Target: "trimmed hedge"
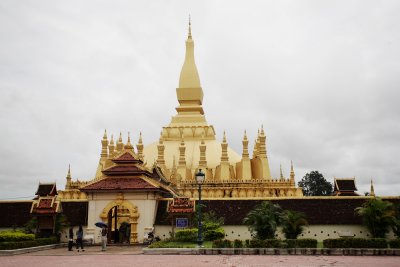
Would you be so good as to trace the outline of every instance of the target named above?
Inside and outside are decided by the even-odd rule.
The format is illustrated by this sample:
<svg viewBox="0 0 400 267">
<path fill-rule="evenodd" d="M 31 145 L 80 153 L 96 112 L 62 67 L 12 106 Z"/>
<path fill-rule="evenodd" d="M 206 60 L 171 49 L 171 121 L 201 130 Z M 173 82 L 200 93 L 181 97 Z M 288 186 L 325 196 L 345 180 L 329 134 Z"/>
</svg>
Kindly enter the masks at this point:
<svg viewBox="0 0 400 267">
<path fill-rule="evenodd" d="M 273 239 L 260 240 L 260 239 L 245 240 L 245 242 L 237 239 L 232 242 L 228 240 L 214 240 L 212 247 L 215 248 L 230 248 L 232 247 L 237 248 L 241 248 L 245 247 L 250 248 L 317 248 L 317 239 L 289 239 L 285 240 Z"/>
<path fill-rule="evenodd" d="M 223 228 L 218 228 L 214 229 L 210 229 L 205 231 L 204 234 L 204 240 L 209 241 L 217 240 L 219 239 L 223 239 L 225 237 L 225 233 Z"/>
<path fill-rule="evenodd" d="M 390 248 L 400 248 L 400 238 L 394 240 L 390 240 L 389 242 Z"/>
<path fill-rule="evenodd" d="M 3 231 L 5 232 L 0 232 L 0 242 L 12 242 L 27 241 L 36 239 L 34 234 L 27 234 L 22 232 L 16 231 Z"/>
<path fill-rule="evenodd" d="M 243 248 L 243 241 L 238 239 L 235 239 L 233 243 L 234 248 Z"/>
<path fill-rule="evenodd" d="M 175 234 L 174 240 L 184 242 L 196 242 L 198 237 L 198 229 L 194 228 L 190 228 L 192 229 L 185 229 L 176 231 Z"/>
<path fill-rule="evenodd" d="M 263 240 L 257 239 L 251 239 L 248 246 L 250 248 L 280 248 L 281 246 L 281 241 L 277 239 L 267 239 Z"/>
<path fill-rule="evenodd" d="M 55 237 L 52 237 L 48 238 L 39 238 L 34 240 L 30 240 L 13 242 L 0 242 L 0 250 L 9 250 L 23 248 L 30 247 L 41 246 L 46 245 L 53 244 L 57 243 L 57 238 Z"/>
<path fill-rule="evenodd" d="M 386 240 L 382 238 L 373 238 L 369 239 L 363 238 L 338 238 L 336 239 L 327 239 L 323 240 L 323 244 L 325 248 L 387 248 L 387 244 L 388 244 Z"/>
<path fill-rule="evenodd" d="M 214 240 L 212 244 L 212 248 L 232 248 L 233 246 L 232 241 L 225 239 L 224 240 L 220 239 L 218 240 Z"/>
<path fill-rule="evenodd" d="M 282 241 L 282 247 L 289 248 L 317 248 L 317 243 L 318 243 L 316 239 L 287 239 Z"/>
</svg>

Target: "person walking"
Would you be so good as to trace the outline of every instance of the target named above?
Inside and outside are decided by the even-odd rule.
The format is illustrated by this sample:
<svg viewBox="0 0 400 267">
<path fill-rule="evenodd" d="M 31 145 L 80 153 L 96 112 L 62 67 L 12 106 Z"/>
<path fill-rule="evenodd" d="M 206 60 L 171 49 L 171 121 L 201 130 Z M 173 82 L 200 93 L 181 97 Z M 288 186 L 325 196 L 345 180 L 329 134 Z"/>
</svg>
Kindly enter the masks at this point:
<svg viewBox="0 0 400 267">
<path fill-rule="evenodd" d="M 101 232 L 101 237 L 102 247 L 102 251 L 106 251 L 107 237 L 107 235 L 108 231 L 106 226 L 103 226 Z"/>
<path fill-rule="evenodd" d="M 74 236 L 73 232 L 73 228 L 72 225 L 69 229 L 68 240 L 68 251 L 72 251 L 73 249 L 72 250 L 73 246 L 73 236 Z"/>
<path fill-rule="evenodd" d="M 80 249 L 79 251 L 79 244 L 83 252 L 84 251 L 85 251 L 83 247 L 83 231 L 82 226 L 79 226 L 79 228 L 77 232 L 76 233 L 77 237 L 76 242 L 76 248 L 79 253 Z"/>
</svg>

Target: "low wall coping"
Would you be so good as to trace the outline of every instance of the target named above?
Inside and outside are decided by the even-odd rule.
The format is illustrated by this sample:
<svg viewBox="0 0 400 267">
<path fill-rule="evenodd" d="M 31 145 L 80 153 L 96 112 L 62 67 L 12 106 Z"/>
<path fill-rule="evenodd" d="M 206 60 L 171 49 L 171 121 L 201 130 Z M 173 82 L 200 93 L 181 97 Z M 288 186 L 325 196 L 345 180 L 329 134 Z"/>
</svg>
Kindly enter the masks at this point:
<svg viewBox="0 0 400 267">
<path fill-rule="evenodd" d="M 314 255 L 351 256 L 365 256 L 369 255 L 374 256 L 400 256 L 400 249 L 391 249 L 355 248 L 280 248 L 143 248 L 143 254 L 154 255 L 166 255 L 170 254 L 177 255 L 216 255 L 220 254 L 225 255 Z"/>
</svg>

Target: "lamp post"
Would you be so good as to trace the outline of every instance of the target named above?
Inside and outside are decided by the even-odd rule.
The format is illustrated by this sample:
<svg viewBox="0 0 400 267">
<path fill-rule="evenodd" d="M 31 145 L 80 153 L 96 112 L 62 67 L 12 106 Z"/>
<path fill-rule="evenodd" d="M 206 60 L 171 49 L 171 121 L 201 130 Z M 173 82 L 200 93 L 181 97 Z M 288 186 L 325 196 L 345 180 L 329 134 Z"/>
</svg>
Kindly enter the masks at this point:
<svg viewBox="0 0 400 267">
<path fill-rule="evenodd" d="M 195 176 L 196 177 L 196 181 L 198 185 L 199 196 L 198 209 L 198 237 L 197 244 L 198 242 L 198 247 L 202 247 L 203 245 L 202 231 L 201 208 L 201 186 L 205 179 L 205 175 L 202 171 L 202 169 L 199 169 Z"/>
</svg>

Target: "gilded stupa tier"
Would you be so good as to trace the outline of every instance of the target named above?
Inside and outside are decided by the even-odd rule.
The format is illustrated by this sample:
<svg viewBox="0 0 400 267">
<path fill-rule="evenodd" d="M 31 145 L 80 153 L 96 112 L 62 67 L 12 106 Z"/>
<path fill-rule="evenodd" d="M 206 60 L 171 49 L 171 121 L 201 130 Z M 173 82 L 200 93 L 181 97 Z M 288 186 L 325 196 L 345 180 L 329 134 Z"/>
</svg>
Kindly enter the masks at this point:
<svg viewBox="0 0 400 267">
<path fill-rule="evenodd" d="M 271 177 L 268 159 L 266 137 L 263 126 L 259 130 L 255 140 L 251 158 L 249 150 L 249 140 L 245 131 L 242 142 L 243 147 L 241 156 L 229 147 L 229 133 L 224 132 L 219 141 L 213 126 L 208 124 L 203 109 L 203 90 L 200 83 L 199 74 L 195 63 L 194 50 L 194 44 L 189 21 L 189 31 L 186 43 L 186 53 L 179 80 L 179 85 L 176 91 L 179 105 L 176 109 L 177 113 L 168 125 L 163 127 L 158 141 L 145 146 L 140 132 L 136 148 L 131 144 L 130 135 L 124 146 L 121 133 L 115 145 L 113 136 L 108 140 L 106 131 L 101 141 L 102 147 L 100 155 L 100 159 L 95 178 L 89 182 L 97 181 L 102 178 L 104 170 L 112 166 L 114 157 L 123 150 L 129 150 L 137 158 L 144 162 L 143 168 L 153 169 L 155 165 L 162 173 L 163 179 L 168 182 L 175 193 L 191 198 L 197 198 L 198 190 L 194 175 L 201 169 L 205 172 L 206 177 L 203 186 L 203 198 L 253 198 L 302 196 L 302 189 L 295 186 L 295 175 L 292 163 L 289 178 L 285 178 L 282 173 L 277 179 Z M 67 179 L 67 184 L 71 190 L 77 185 Z M 87 185 L 82 183 L 82 187 Z"/>
</svg>

